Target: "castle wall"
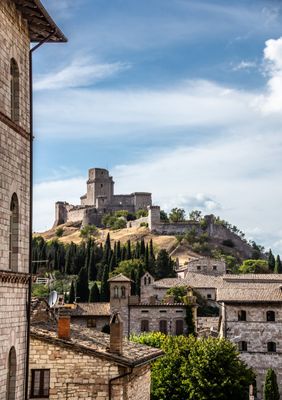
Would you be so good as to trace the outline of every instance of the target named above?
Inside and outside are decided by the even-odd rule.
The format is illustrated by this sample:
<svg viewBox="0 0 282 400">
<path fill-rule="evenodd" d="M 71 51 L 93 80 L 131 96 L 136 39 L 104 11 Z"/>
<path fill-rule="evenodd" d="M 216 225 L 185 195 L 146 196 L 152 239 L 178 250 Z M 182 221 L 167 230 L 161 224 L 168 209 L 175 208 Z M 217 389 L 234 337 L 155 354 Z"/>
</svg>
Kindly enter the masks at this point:
<svg viewBox="0 0 282 400">
<path fill-rule="evenodd" d="M 30 152 L 29 77 L 29 36 L 26 23 L 15 9 L 14 1 L 2 0 L 0 4 L 0 140 L 0 277 L 0 399 L 6 399 L 8 382 L 9 363 L 9 354 L 15 354 L 16 377 L 15 386 L 15 400 L 24 400 L 26 354 L 27 350 L 27 304 L 29 260 L 30 186 Z M 11 102 L 11 61 L 12 57 L 16 61 L 19 71 L 19 86 L 18 90 L 19 102 L 18 122 L 12 121 Z M 11 202 L 13 194 L 17 199 L 17 219 L 11 211 Z M 11 225 L 14 239 L 10 240 L 10 229 Z M 8 263 L 11 258 L 13 260 L 12 264 Z"/>
<path fill-rule="evenodd" d="M 131 228 L 136 228 L 140 227 L 141 224 L 148 224 L 148 217 L 144 217 L 137 219 L 133 221 L 128 221 L 127 223 L 127 227 L 129 228 L 133 227 Z"/>
<path fill-rule="evenodd" d="M 152 205 L 152 197 L 151 193 L 135 192 L 137 193 L 133 193 L 134 197 L 134 203 L 135 211 L 139 210 L 140 209 L 147 209 L 147 207 Z"/>
</svg>

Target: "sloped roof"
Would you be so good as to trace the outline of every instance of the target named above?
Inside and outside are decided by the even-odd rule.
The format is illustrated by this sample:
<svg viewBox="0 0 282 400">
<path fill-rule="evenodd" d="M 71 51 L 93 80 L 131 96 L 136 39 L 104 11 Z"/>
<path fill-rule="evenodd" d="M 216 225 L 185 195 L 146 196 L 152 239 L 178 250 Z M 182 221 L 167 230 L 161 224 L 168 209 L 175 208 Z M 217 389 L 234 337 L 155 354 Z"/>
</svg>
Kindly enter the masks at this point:
<svg viewBox="0 0 282 400">
<path fill-rule="evenodd" d="M 120 273 L 120 274 L 117 275 L 109 279 L 108 282 L 131 282 L 133 281 L 124 275 Z"/>
<path fill-rule="evenodd" d="M 282 291 L 280 287 L 271 285 L 266 287 L 261 285 L 261 287 L 239 287 L 219 288 L 217 292 L 217 301 L 236 303 L 247 302 L 255 303 L 253 302 L 282 302 Z"/>
<path fill-rule="evenodd" d="M 67 42 L 67 39 L 48 13 L 42 4 L 40 0 L 12 0 L 16 6 L 17 10 L 21 13 L 22 17 L 27 21 L 29 30 L 30 38 L 31 42 L 39 42 L 47 38 L 51 34 L 50 39 L 49 37 L 48 42 Z"/>
<path fill-rule="evenodd" d="M 110 303 L 104 303 L 100 302 L 102 303 L 77 303 L 75 308 L 71 310 L 70 311 L 70 315 L 73 316 L 110 316 Z"/>
<path fill-rule="evenodd" d="M 205 274 L 198 273 L 188 272 L 184 278 L 165 278 L 154 282 L 153 286 L 157 288 L 168 288 L 176 286 L 190 286 L 196 288 L 216 288 L 223 285 L 222 276 L 216 276 Z"/>
<path fill-rule="evenodd" d="M 134 367 L 147 362 L 150 362 L 163 355 L 163 351 L 159 349 L 131 342 L 126 339 L 123 342 L 123 351 L 122 355 L 119 355 L 109 352 L 110 342 L 110 335 L 100 332 L 96 330 L 74 325 L 71 326 L 71 336 L 70 340 L 58 339 L 55 326 L 46 325 L 42 324 L 41 326 L 37 325 L 31 327 L 31 338 L 32 338 L 66 348 L 70 351 L 84 353 L 109 360 L 123 366 Z"/>
<path fill-rule="evenodd" d="M 228 274 L 224 276 L 223 275 L 223 280 L 227 282 L 241 282 L 243 281 L 251 283 L 256 282 L 264 282 L 266 283 L 271 282 L 278 283 L 282 283 L 282 274 L 232 274 Z"/>
</svg>

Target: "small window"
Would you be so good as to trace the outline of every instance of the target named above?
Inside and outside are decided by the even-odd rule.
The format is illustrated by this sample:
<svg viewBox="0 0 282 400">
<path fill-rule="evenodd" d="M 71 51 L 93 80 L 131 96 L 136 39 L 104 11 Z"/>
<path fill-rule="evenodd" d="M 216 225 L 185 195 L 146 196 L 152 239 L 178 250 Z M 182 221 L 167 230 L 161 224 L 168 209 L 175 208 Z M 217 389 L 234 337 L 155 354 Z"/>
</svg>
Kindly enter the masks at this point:
<svg viewBox="0 0 282 400">
<path fill-rule="evenodd" d="M 103 184 L 101 184 L 101 188 L 103 188 Z"/>
<path fill-rule="evenodd" d="M 213 270 L 217 270 L 217 266 L 215 264 L 213 267 Z"/>
<path fill-rule="evenodd" d="M 167 334 L 167 321 L 165 320 L 160 320 L 159 325 L 159 329 L 161 333 Z"/>
<path fill-rule="evenodd" d="M 240 310 L 238 313 L 238 321 L 246 321 L 246 311 L 244 310 Z"/>
<path fill-rule="evenodd" d="M 141 310 L 141 313 L 148 313 L 150 311 L 146 310 Z"/>
<path fill-rule="evenodd" d="M 97 320 L 93 318 L 89 318 L 88 320 L 87 318 L 87 327 L 92 328 L 96 328 L 97 324 L 96 321 Z"/>
<path fill-rule="evenodd" d="M 152 278 L 148 277 L 148 282 L 149 286 L 151 283 L 151 279 Z"/>
<path fill-rule="evenodd" d="M 247 342 L 245 341 L 240 341 L 238 344 L 239 351 L 247 351 Z"/>
<path fill-rule="evenodd" d="M 126 297 L 126 290 L 124 286 L 122 286 L 121 289 L 121 297 L 124 298 Z"/>
<path fill-rule="evenodd" d="M 275 312 L 273 311 L 267 311 L 266 315 L 268 323 L 269 322 L 271 322 L 275 321 Z"/>
<path fill-rule="evenodd" d="M 116 285 L 114 288 L 114 298 L 118 298 L 119 296 L 119 294 L 118 291 L 119 293 L 118 288 Z"/>
<path fill-rule="evenodd" d="M 142 320 L 141 323 L 141 332 L 149 332 L 149 321 L 147 320 Z"/>
<path fill-rule="evenodd" d="M 160 310 L 160 313 L 166 313 L 168 311 L 164 310 Z"/>
<path fill-rule="evenodd" d="M 207 294 L 207 299 L 211 299 L 212 298 L 211 294 Z"/>
<path fill-rule="evenodd" d="M 276 343 L 274 342 L 268 342 L 267 345 L 267 351 L 270 352 L 276 352 Z"/>
<path fill-rule="evenodd" d="M 11 108 L 11 118 L 14 122 L 18 123 L 19 121 L 19 70 L 18 65 L 14 58 L 11 59 L 10 68 L 10 82 Z"/>
<path fill-rule="evenodd" d="M 175 329 L 176 335 L 183 335 L 184 329 L 184 325 L 183 320 L 176 320 L 176 331 Z"/>
<path fill-rule="evenodd" d="M 31 392 L 30 397 L 33 398 L 49 398 L 50 376 L 50 370 L 48 369 L 34 369 L 32 370 L 31 371 Z"/>
<path fill-rule="evenodd" d="M 197 270 L 201 270 L 201 266 L 197 266 Z"/>
<path fill-rule="evenodd" d="M 145 276 L 144 281 L 144 285 L 147 285 L 147 278 Z"/>
</svg>

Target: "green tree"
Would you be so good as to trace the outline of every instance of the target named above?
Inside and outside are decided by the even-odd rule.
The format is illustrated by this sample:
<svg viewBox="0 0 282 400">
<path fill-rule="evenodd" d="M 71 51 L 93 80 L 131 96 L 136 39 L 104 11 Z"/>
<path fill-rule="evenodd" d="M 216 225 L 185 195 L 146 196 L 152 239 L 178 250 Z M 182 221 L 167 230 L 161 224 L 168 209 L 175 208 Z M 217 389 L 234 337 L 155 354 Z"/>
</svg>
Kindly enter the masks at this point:
<svg viewBox="0 0 282 400">
<path fill-rule="evenodd" d="M 138 219 L 143 217 L 147 217 L 148 215 L 148 210 L 142 209 L 138 210 L 137 210 L 136 214 L 136 218 Z"/>
<path fill-rule="evenodd" d="M 198 210 L 194 210 L 190 212 L 189 215 L 189 220 L 193 221 L 197 221 L 199 222 L 201 220 L 202 216 L 202 212 Z"/>
<path fill-rule="evenodd" d="M 145 272 L 145 267 L 144 262 L 140 259 L 130 259 L 132 260 L 127 260 L 121 261 L 116 269 L 111 274 L 111 276 L 116 276 L 114 275 L 122 274 L 128 277 L 129 278 L 131 278 L 133 270 L 136 277 L 140 269 L 141 277 Z"/>
<path fill-rule="evenodd" d="M 69 304 L 73 304 L 75 301 L 75 288 L 74 283 L 72 280 L 71 283 L 69 295 Z"/>
<path fill-rule="evenodd" d="M 281 256 L 277 255 L 275 264 L 275 268 L 274 272 L 277 274 L 281 274 L 282 272 L 282 264 L 280 258 L 280 257 Z"/>
<path fill-rule="evenodd" d="M 151 333 L 138 336 L 132 336 L 131 340 L 144 344 L 160 348 L 165 352 L 165 356 L 154 362 L 152 366 L 152 377 L 151 400 L 247 400 L 249 395 L 249 386 L 253 381 L 254 377 L 254 373 L 241 361 L 235 345 L 227 340 L 218 338 L 198 339 L 192 336 L 187 337 L 181 336 L 167 336 L 160 333 Z"/>
<path fill-rule="evenodd" d="M 160 279 L 162 278 L 173 277 L 175 276 L 175 272 L 173 269 L 173 263 L 169 256 L 167 251 L 165 249 L 161 249 L 158 254 L 157 256 L 155 270 L 155 274 L 156 278 Z"/>
<path fill-rule="evenodd" d="M 80 237 L 84 239 L 88 239 L 92 238 L 92 237 L 97 235 L 98 231 L 96 226 L 94 225 L 85 225 L 85 226 L 81 228 L 80 233 Z"/>
<path fill-rule="evenodd" d="M 160 220 L 163 222 L 169 222 L 169 219 L 167 214 L 164 210 L 160 210 Z"/>
<path fill-rule="evenodd" d="M 270 271 L 274 272 L 275 266 L 275 258 L 270 248 L 268 256 L 268 264 Z"/>
<path fill-rule="evenodd" d="M 88 272 L 89 280 L 91 281 L 95 281 L 97 278 L 97 271 L 95 255 L 95 249 L 92 247 L 90 251 L 90 253 L 88 265 Z"/>
<path fill-rule="evenodd" d="M 100 300 L 100 293 L 97 283 L 95 282 L 92 286 L 90 291 L 89 302 L 99 302 Z"/>
<path fill-rule="evenodd" d="M 110 292 L 108 278 L 109 280 L 109 267 L 106 263 L 104 266 L 104 269 L 101 283 L 100 300 L 103 302 L 108 302 L 110 298 Z"/>
<path fill-rule="evenodd" d="M 59 238 L 63 236 L 64 230 L 62 227 L 58 227 L 55 232 L 55 235 Z"/>
<path fill-rule="evenodd" d="M 250 259 L 248 260 L 244 260 L 242 264 L 239 268 L 239 273 L 245 274 L 252 273 L 258 273 L 256 274 L 265 273 L 269 273 L 268 264 L 269 263 L 265 260 L 259 260 L 261 259 L 255 260 Z"/>
<path fill-rule="evenodd" d="M 169 216 L 169 220 L 172 222 L 180 222 L 185 220 L 185 210 L 180 208 L 173 208 L 170 213 Z"/>
<path fill-rule="evenodd" d="M 186 297 L 187 291 L 187 287 L 185 286 L 174 286 L 176 287 L 172 287 L 167 290 L 167 295 L 172 296 L 174 297 L 174 301 L 177 303 L 183 303 L 183 299 L 185 295 Z"/>
<path fill-rule="evenodd" d="M 77 283 L 76 288 L 76 295 L 78 299 L 78 302 L 83 302 L 81 303 L 88 302 L 89 296 L 88 277 L 88 272 L 86 268 L 84 266 L 80 271 L 78 275 Z"/>
<path fill-rule="evenodd" d="M 277 378 L 275 373 L 273 369 L 268 369 L 266 375 L 264 389 L 264 400 L 279 400 L 280 398 L 280 396 L 277 382 Z"/>
</svg>

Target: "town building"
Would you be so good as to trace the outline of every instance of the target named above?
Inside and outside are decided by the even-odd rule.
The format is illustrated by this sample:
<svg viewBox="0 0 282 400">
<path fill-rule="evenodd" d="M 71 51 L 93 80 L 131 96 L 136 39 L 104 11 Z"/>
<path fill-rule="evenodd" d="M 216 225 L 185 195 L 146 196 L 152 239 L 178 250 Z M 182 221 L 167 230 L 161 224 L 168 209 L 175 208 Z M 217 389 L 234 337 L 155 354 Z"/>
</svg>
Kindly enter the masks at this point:
<svg viewBox="0 0 282 400">
<path fill-rule="evenodd" d="M 32 112 L 31 83 L 32 74 L 31 67 L 32 51 L 30 47 L 31 42 L 41 44 L 46 41 L 51 42 L 63 42 L 67 40 L 42 5 L 39 0 L 0 0 L 0 79 L 1 83 L 0 92 L 0 399 L 13 400 L 20 400 L 26 398 L 27 388 L 29 303 L 30 274 L 29 273 L 31 225 L 32 143 L 33 137 L 31 119 Z"/>
<path fill-rule="evenodd" d="M 100 226 L 104 214 L 121 210 L 125 210 L 131 213 L 134 213 L 141 209 L 145 209 L 152 204 L 152 198 L 151 193 L 145 192 L 136 192 L 129 194 L 114 194 L 114 181 L 108 170 L 100 168 L 92 168 L 88 170 L 87 193 L 81 197 L 81 205 L 72 205 L 66 202 L 58 201 L 55 206 L 55 226 L 70 222 L 76 222 L 80 221 L 83 225 L 93 225 Z"/>
<path fill-rule="evenodd" d="M 95 329 L 86 328 L 81 325 L 70 324 L 70 317 L 66 315 L 55 316 L 53 310 L 49 308 L 47 302 L 37 302 L 33 310 L 33 317 L 31 331 L 30 372 L 29 398 L 47 398 L 51 400 L 60 400 L 65 398 L 69 400 L 87 400 L 91 399 L 102 400 L 150 400 L 150 383 L 151 379 L 150 364 L 164 354 L 161 350 L 131 342 L 123 337 L 123 321 L 118 313 L 112 314 L 110 322 L 110 335 L 102 333 Z"/>
<path fill-rule="evenodd" d="M 183 265 L 179 267 L 176 271 L 178 277 L 182 278 L 186 278 L 187 273 L 192 272 L 211 275 L 221 275 L 226 274 L 226 264 L 224 260 L 220 260 L 207 257 L 197 257 L 199 258 L 194 258 L 188 261 Z"/>
</svg>

